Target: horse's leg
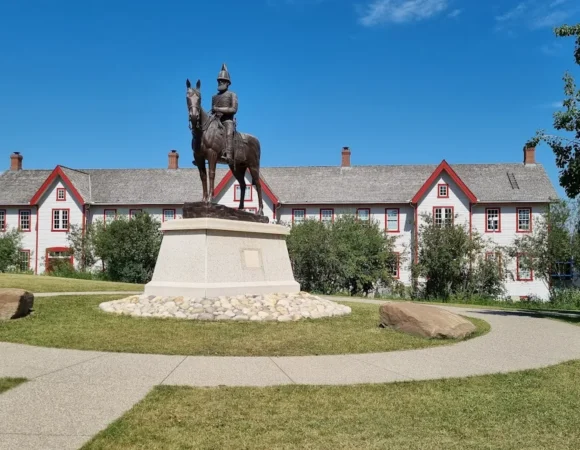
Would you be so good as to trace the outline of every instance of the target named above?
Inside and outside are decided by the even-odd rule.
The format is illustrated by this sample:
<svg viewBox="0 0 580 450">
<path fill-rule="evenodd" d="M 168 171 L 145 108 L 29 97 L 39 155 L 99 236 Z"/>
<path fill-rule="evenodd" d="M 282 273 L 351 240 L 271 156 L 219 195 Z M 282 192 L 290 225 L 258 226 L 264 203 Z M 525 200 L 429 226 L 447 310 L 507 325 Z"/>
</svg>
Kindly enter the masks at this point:
<svg viewBox="0 0 580 450">
<path fill-rule="evenodd" d="M 256 190 L 258 197 L 258 206 L 259 206 L 257 214 L 263 216 L 263 205 L 262 194 L 261 183 L 259 173 L 259 166 L 250 166 L 249 168 Z"/>
<path fill-rule="evenodd" d="M 246 187 L 245 174 L 247 170 L 245 166 L 238 164 L 234 171 L 234 166 L 229 166 L 235 178 L 238 182 L 240 187 L 240 197 L 238 209 L 244 209 L 244 204 Z"/>
<path fill-rule="evenodd" d="M 194 154 L 194 162 L 198 169 L 201 181 L 203 192 L 202 202 L 207 202 L 208 195 L 207 182 L 207 172 L 205 163 L 205 159 L 203 156 Z"/>
<path fill-rule="evenodd" d="M 207 152 L 209 171 L 209 196 L 207 202 L 210 203 L 214 200 L 214 192 L 215 178 L 216 168 L 218 156 L 218 152 L 213 150 Z"/>
</svg>

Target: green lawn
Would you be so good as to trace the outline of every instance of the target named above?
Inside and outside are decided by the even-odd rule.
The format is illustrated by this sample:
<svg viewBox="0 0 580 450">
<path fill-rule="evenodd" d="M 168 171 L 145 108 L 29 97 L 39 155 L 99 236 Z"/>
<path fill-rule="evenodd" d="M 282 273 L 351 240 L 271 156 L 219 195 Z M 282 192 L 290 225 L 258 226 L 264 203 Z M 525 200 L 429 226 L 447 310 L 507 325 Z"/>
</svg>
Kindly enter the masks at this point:
<svg viewBox="0 0 580 450">
<path fill-rule="evenodd" d="M 12 388 L 17 386 L 22 383 L 23 383 L 27 380 L 23 378 L 0 378 L 0 394 Z"/>
<path fill-rule="evenodd" d="M 33 293 L 52 292 L 81 292 L 114 291 L 143 291 L 144 285 L 136 284 L 86 280 L 53 277 L 47 276 L 12 274 L 0 274 L 0 288 L 18 288 L 28 290 Z"/>
<path fill-rule="evenodd" d="M 84 446 L 84 450 L 113 449 L 268 449 L 413 449 L 428 450 L 451 449 L 580 449 L 580 415 L 578 411 L 580 400 L 580 360 L 544 369 L 460 379 L 351 386 L 291 386 L 260 388 L 213 388 L 209 389 L 161 386 L 156 388 L 141 402 Z"/>
<path fill-rule="evenodd" d="M 450 344 L 457 342 L 452 340 L 430 340 L 379 327 L 378 305 L 350 304 L 354 312 L 348 316 L 285 323 L 227 322 L 206 322 L 200 321 L 122 316 L 103 312 L 98 307 L 99 303 L 119 297 L 101 295 L 40 298 L 35 300 L 33 315 L 17 320 L 0 323 L 0 341 L 5 341 L 52 347 L 121 352 L 190 355 L 269 356 L 355 353 L 403 350 Z M 478 328 L 476 336 L 490 330 L 487 322 L 470 318 Z"/>
</svg>

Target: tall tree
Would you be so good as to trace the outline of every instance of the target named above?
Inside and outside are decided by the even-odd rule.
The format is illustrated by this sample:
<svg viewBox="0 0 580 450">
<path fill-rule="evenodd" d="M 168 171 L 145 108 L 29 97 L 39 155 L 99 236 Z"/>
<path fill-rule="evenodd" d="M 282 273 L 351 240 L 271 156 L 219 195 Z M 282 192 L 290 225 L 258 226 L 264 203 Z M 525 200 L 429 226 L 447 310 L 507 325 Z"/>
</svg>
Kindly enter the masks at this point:
<svg viewBox="0 0 580 450">
<path fill-rule="evenodd" d="M 572 133 L 572 137 L 565 137 L 548 134 L 543 130 L 539 130 L 529 144 L 535 146 L 541 141 L 546 142 L 555 153 L 557 166 L 560 170 L 559 179 L 560 184 L 570 198 L 576 198 L 580 193 L 580 90 L 576 89 L 574 79 L 570 73 L 566 72 L 563 78 L 564 82 L 564 91 L 566 98 L 563 103 L 565 110 L 555 112 L 553 116 L 554 120 L 553 125 L 554 129 Z M 569 37 L 576 36 L 576 43 L 574 55 L 576 64 L 580 65 L 580 24 L 572 26 L 565 25 L 555 28 L 554 33 L 559 37 Z"/>
</svg>

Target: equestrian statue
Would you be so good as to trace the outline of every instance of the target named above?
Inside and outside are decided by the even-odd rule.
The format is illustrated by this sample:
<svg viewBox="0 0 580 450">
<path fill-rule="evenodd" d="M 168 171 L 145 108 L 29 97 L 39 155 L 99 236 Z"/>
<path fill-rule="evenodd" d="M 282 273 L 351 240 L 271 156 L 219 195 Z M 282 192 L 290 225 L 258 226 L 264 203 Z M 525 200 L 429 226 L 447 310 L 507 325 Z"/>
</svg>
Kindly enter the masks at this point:
<svg viewBox="0 0 580 450">
<path fill-rule="evenodd" d="M 213 202 L 216 166 L 219 163 L 227 164 L 238 182 L 240 187 L 240 196 L 239 209 L 243 209 L 246 187 L 245 174 L 248 169 L 252 178 L 252 184 L 256 189 L 259 204 L 257 214 L 263 216 L 263 209 L 262 192 L 260 180 L 260 141 L 251 134 L 236 132 L 235 115 L 238 109 L 238 102 L 237 95 L 229 89 L 231 81 L 227 67 L 224 63 L 218 75 L 218 93 L 212 97 L 212 109 L 208 114 L 201 106 L 201 83 L 199 79 L 194 89 L 187 78 L 186 83 L 186 95 L 190 129 L 192 133 L 193 164 L 198 167 L 203 189 L 203 202 L 209 203 Z M 209 171 L 209 189 L 207 179 L 207 171 Z M 206 169 L 206 159 L 208 163 Z"/>
</svg>

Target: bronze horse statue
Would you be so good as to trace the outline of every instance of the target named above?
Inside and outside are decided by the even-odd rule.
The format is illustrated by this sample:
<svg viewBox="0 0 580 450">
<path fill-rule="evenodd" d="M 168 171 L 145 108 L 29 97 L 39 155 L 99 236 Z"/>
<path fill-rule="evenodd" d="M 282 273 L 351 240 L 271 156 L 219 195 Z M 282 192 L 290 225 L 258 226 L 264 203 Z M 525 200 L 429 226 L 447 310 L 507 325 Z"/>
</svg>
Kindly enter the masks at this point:
<svg viewBox="0 0 580 450">
<path fill-rule="evenodd" d="M 189 126 L 192 132 L 192 146 L 194 163 L 198 168 L 203 188 L 203 202 L 212 203 L 214 196 L 215 173 L 217 163 L 226 163 L 221 155 L 226 143 L 224 127 L 216 117 L 207 113 L 201 106 L 201 82 L 198 80 L 194 89 L 187 78 L 186 83 L 187 90 L 186 94 L 189 119 Z M 261 150 L 259 140 L 250 134 L 236 132 L 234 140 L 234 161 L 229 167 L 240 186 L 240 196 L 239 209 L 243 209 L 246 187 L 245 174 L 249 169 L 258 197 L 258 215 L 263 215 L 263 208 L 262 193 L 259 170 Z M 209 169 L 209 193 L 207 179 L 207 169 Z M 206 159 L 209 163 L 206 169 Z"/>
</svg>

